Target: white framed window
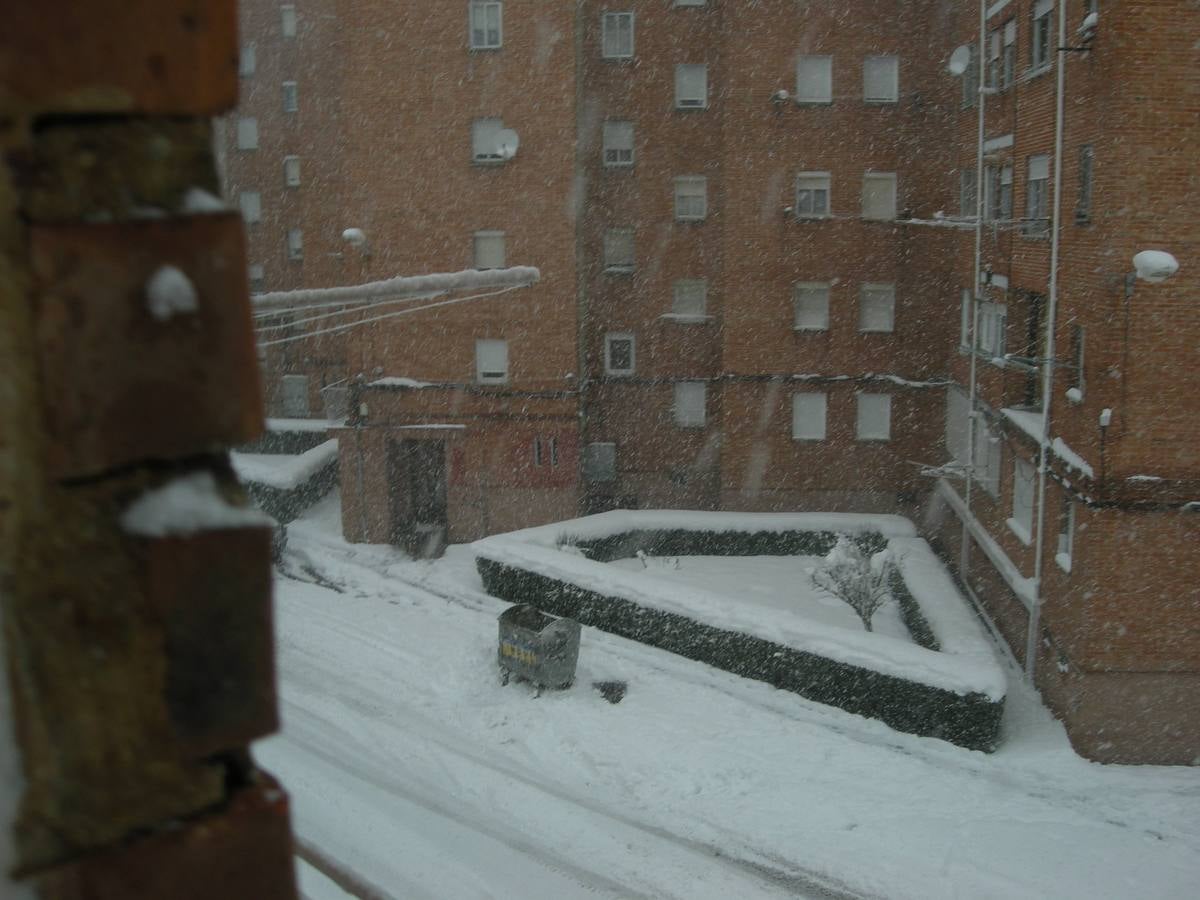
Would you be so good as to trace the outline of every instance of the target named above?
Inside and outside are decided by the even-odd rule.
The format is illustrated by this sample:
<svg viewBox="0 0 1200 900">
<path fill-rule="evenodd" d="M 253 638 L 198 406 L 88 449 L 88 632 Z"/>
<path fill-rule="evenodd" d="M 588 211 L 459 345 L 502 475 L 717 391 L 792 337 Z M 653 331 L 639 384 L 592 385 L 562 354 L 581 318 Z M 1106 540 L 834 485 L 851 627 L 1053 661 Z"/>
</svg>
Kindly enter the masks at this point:
<svg viewBox="0 0 1200 900">
<path fill-rule="evenodd" d="M 258 150 L 258 136 L 257 119 L 252 117 L 240 117 L 237 122 L 236 134 L 237 148 L 241 150 Z"/>
<path fill-rule="evenodd" d="M 634 125 L 632 121 L 616 120 L 604 121 L 602 133 L 603 164 L 608 167 L 620 167 L 631 166 L 634 162 Z"/>
<path fill-rule="evenodd" d="M 868 283 L 862 285 L 860 293 L 859 328 L 860 332 L 877 333 L 888 333 L 894 331 L 895 290 L 893 284 Z"/>
<path fill-rule="evenodd" d="M 610 333 L 605 336 L 604 353 L 604 368 L 607 375 L 631 375 L 635 372 L 636 356 L 636 344 L 634 335 L 629 333 Z"/>
<path fill-rule="evenodd" d="M 500 148 L 499 136 L 504 127 L 502 119 L 495 117 L 485 117 L 472 120 L 472 160 L 477 163 L 500 163 L 505 160 Z"/>
<path fill-rule="evenodd" d="M 895 173 L 869 172 L 864 174 L 862 196 L 862 218 L 873 220 L 892 220 L 896 218 L 897 195 L 897 178 Z"/>
<path fill-rule="evenodd" d="M 256 191 L 243 191 L 238 194 L 239 207 L 245 224 L 252 224 L 260 222 L 262 217 L 261 194 Z"/>
<path fill-rule="evenodd" d="M 979 316 L 979 332 L 977 346 L 981 353 L 992 359 L 1003 358 L 1006 352 L 1006 322 L 1007 310 L 1006 305 L 990 301 L 984 301 L 980 303 Z"/>
<path fill-rule="evenodd" d="M 1012 504 L 1012 515 L 1007 524 L 1023 543 L 1030 544 L 1032 540 L 1035 482 L 1035 468 L 1031 463 L 1019 458 L 1014 458 Z"/>
<path fill-rule="evenodd" d="M 959 348 L 968 351 L 971 345 L 970 336 L 973 324 L 972 293 L 970 289 L 962 289 L 960 303 L 960 325 Z"/>
<path fill-rule="evenodd" d="M 677 382 L 674 386 L 674 396 L 673 413 L 674 421 L 677 426 L 694 428 L 706 426 L 706 383 L 701 381 Z"/>
<path fill-rule="evenodd" d="M 607 59 L 622 59 L 631 58 L 634 54 L 634 12 L 605 12 L 602 16 L 602 56 Z"/>
<path fill-rule="evenodd" d="M 806 104 L 827 104 L 832 102 L 832 56 L 812 55 L 802 55 L 797 57 L 796 102 Z"/>
<path fill-rule="evenodd" d="M 960 215 L 964 217 L 974 217 L 977 213 L 977 203 L 976 198 L 977 178 L 975 169 L 961 169 L 960 174 Z"/>
<path fill-rule="evenodd" d="M 991 218 L 998 221 L 1009 221 L 1012 217 L 1012 202 L 1013 168 L 1011 164 L 1007 164 L 993 169 L 994 186 L 991 192 Z"/>
<path fill-rule="evenodd" d="M 894 56 L 869 56 L 864 59 L 863 68 L 864 101 L 868 103 L 896 103 L 899 99 L 899 71 L 898 58 Z"/>
<path fill-rule="evenodd" d="M 1030 65 L 1033 70 L 1038 70 L 1049 66 L 1052 59 L 1053 41 L 1053 32 L 1052 15 L 1054 7 L 1054 0 L 1035 0 L 1032 11 L 1030 54 Z"/>
<path fill-rule="evenodd" d="M 298 112 L 298 89 L 297 82 L 293 81 L 284 81 L 282 85 L 283 111 L 290 113 Z"/>
<path fill-rule="evenodd" d="M 797 175 L 795 205 L 794 210 L 797 218 L 825 218 L 831 214 L 830 191 L 830 172 L 802 172 Z"/>
<path fill-rule="evenodd" d="M 292 155 L 285 157 L 283 162 L 285 186 L 290 187 L 298 187 L 301 183 L 301 165 L 299 156 Z"/>
<path fill-rule="evenodd" d="M 892 398 L 890 394 L 867 393 L 859 392 L 857 396 L 857 410 L 856 433 L 858 441 L 883 441 L 890 440 L 891 404 Z"/>
<path fill-rule="evenodd" d="M 792 400 L 792 439 L 817 441 L 826 439 L 827 395 L 823 392 L 794 393 Z"/>
<path fill-rule="evenodd" d="M 475 232 L 473 236 L 473 251 L 474 269 L 500 269 L 505 267 L 506 261 L 505 233 L 502 231 L 489 230 Z"/>
<path fill-rule="evenodd" d="M 475 344 L 476 380 L 479 384 L 503 384 L 508 382 L 508 341 L 501 339 L 476 339 Z"/>
<path fill-rule="evenodd" d="M 1002 34 L 1000 30 L 993 30 L 987 36 L 986 85 L 990 88 L 999 89 L 1001 76 L 1002 44 Z"/>
<path fill-rule="evenodd" d="M 297 15 L 295 5 L 291 4 L 285 4 L 280 6 L 281 26 L 281 33 L 284 38 L 295 38 L 297 34 Z"/>
<path fill-rule="evenodd" d="M 632 272 L 635 266 L 634 245 L 634 230 L 629 228 L 612 228 L 605 231 L 603 242 L 604 266 L 607 272 Z"/>
<path fill-rule="evenodd" d="M 503 4 L 497 0 L 471 0 L 469 8 L 469 45 L 471 49 L 499 49 L 502 45 L 502 12 Z"/>
<path fill-rule="evenodd" d="M 302 229 L 296 228 L 291 228 L 287 234 L 287 254 L 289 259 L 294 260 L 302 260 L 304 255 L 303 246 L 303 234 Z"/>
<path fill-rule="evenodd" d="M 1091 217 L 1093 190 L 1093 177 L 1094 147 L 1090 143 L 1080 146 L 1079 158 L 1078 191 L 1075 213 L 1075 223 L 1081 225 L 1090 223 Z"/>
<path fill-rule="evenodd" d="M 993 499 L 999 497 L 1002 460 L 1002 439 L 995 429 L 991 427 L 982 412 L 978 412 L 974 421 L 974 448 L 973 477 Z"/>
<path fill-rule="evenodd" d="M 800 331 L 825 331 L 829 329 L 830 284 L 826 282 L 802 282 L 794 285 L 793 291 L 794 309 L 794 329 Z"/>
<path fill-rule="evenodd" d="M 265 278 L 263 265 L 259 263 L 253 263 L 248 265 L 248 280 L 249 288 L 252 293 L 257 293 L 263 290 Z"/>
<path fill-rule="evenodd" d="M 962 107 L 973 107 L 978 100 L 979 88 L 979 74 L 978 70 L 979 60 L 979 50 L 977 45 L 973 43 L 968 46 L 969 54 L 967 67 L 962 74 Z"/>
<path fill-rule="evenodd" d="M 968 461 L 968 439 L 971 420 L 968 415 L 969 401 L 966 392 L 955 385 L 947 389 L 944 428 L 944 438 L 947 455 L 957 464 L 965 466 Z"/>
<path fill-rule="evenodd" d="M 707 181 L 705 177 L 699 176 L 683 176 L 674 178 L 674 209 L 676 221 L 701 221 L 705 219 L 707 214 Z"/>
<path fill-rule="evenodd" d="M 675 68 L 675 108 L 707 108 L 707 64 L 678 64 Z"/>
<path fill-rule="evenodd" d="M 702 318 L 706 316 L 707 293 L 707 281 L 703 279 L 676 280 L 673 285 L 672 315 L 682 318 Z"/>
<path fill-rule="evenodd" d="M 1055 559 L 1060 568 L 1069 573 L 1072 567 L 1073 542 L 1076 525 L 1076 505 L 1069 494 L 1064 489 L 1059 518 L 1059 528 L 1057 542 L 1057 550 Z"/>
<path fill-rule="evenodd" d="M 241 45 L 239 57 L 239 76 L 244 77 L 254 76 L 256 70 L 256 43 L 252 41 L 248 41 Z"/>
<path fill-rule="evenodd" d="M 1016 62 L 1016 46 L 1017 24 L 1015 19 L 1007 22 L 1003 29 L 1003 46 L 1000 79 L 999 86 L 1002 90 L 1012 86 L 1014 82 Z"/>
<path fill-rule="evenodd" d="M 1026 211 L 1023 233 L 1028 236 L 1045 236 L 1048 231 L 1048 199 L 1049 155 L 1030 156 L 1028 163 Z"/>
</svg>

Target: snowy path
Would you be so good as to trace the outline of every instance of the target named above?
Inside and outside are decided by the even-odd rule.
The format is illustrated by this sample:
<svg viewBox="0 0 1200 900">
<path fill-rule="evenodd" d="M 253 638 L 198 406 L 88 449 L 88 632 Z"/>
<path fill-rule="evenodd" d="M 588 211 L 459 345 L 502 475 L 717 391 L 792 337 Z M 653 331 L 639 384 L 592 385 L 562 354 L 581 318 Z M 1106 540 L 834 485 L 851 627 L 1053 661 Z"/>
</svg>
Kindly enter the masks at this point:
<svg viewBox="0 0 1200 900">
<path fill-rule="evenodd" d="M 914 897 L 1190 897 L 1200 876 L 1200 772 L 1184 769 L 1101 767 L 1071 754 L 1059 728 L 1015 685 L 1005 747 L 992 757 L 909 735 L 619 638 L 586 629 L 576 687 L 535 700 L 524 685 L 499 686 L 494 674 L 495 617 L 505 605 L 481 594 L 465 554 L 453 553 L 437 564 L 411 563 L 387 548 L 346 546 L 330 530 L 326 509 L 291 527 L 291 572 L 298 578 L 319 577 L 325 586 L 281 578 L 277 590 L 280 676 L 285 732 L 257 747 L 261 763 L 281 776 L 292 795 L 296 832 L 387 897 Z M 630 691 L 620 705 L 610 705 L 587 685 L 599 679 L 626 679 Z"/>
</svg>

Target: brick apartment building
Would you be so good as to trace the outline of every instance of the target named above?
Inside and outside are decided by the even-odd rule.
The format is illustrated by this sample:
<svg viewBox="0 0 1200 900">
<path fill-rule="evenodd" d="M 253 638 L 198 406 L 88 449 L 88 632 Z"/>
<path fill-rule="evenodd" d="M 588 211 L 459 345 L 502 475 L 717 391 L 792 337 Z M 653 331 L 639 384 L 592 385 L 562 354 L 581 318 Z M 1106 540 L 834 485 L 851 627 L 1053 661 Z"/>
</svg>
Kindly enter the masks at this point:
<svg viewBox="0 0 1200 900">
<path fill-rule="evenodd" d="M 403 274 L 533 264 L 543 276 L 535 287 L 265 349 L 275 413 L 317 413 L 321 384 L 352 384 L 351 416 L 340 430 L 344 530 L 350 540 L 403 541 L 443 526 L 452 542 L 613 506 L 901 512 L 919 521 L 1064 722 L 1081 752 L 1098 760 L 1191 763 L 1200 755 L 1200 721 L 1190 701 L 1200 681 L 1200 386 L 1194 158 L 1200 10 L 1182 0 L 1026 0 L 845 3 L 820 0 L 617 0 L 396 3 L 244 1 L 242 106 L 225 128 L 226 183 L 247 214 L 252 279 L 268 291 L 353 284 Z M 1163 284 L 1132 277 L 1135 252 L 1168 249 L 1182 266 Z M 1059 216 L 1054 216 L 1059 59 L 1065 57 Z M 957 47 L 968 47 L 966 72 L 954 76 L 946 64 Z M 304 323 L 261 335 L 303 335 Z M 347 242 L 345 228 L 360 229 L 367 244 Z"/>
</svg>

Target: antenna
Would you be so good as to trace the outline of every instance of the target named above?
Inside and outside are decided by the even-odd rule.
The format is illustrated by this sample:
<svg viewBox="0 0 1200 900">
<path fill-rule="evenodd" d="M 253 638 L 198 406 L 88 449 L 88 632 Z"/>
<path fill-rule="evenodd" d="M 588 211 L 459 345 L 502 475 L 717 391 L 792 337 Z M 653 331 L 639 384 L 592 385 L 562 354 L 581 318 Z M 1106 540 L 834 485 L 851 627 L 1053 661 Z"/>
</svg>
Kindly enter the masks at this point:
<svg viewBox="0 0 1200 900">
<path fill-rule="evenodd" d="M 950 73 L 955 76 L 960 76 L 964 74 L 970 64 L 971 58 L 971 51 L 968 46 L 962 45 L 955 49 L 951 55 L 947 67 Z"/>
<path fill-rule="evenodd" d="M 519 137 L 516 131 L 511 129 L 502 129 L 497 132 L 495 137 L 496 143 L 496 152 L 499 157 L 506 160 L 512 159 L 516 154 L 520 144 Z"/>
</svg>

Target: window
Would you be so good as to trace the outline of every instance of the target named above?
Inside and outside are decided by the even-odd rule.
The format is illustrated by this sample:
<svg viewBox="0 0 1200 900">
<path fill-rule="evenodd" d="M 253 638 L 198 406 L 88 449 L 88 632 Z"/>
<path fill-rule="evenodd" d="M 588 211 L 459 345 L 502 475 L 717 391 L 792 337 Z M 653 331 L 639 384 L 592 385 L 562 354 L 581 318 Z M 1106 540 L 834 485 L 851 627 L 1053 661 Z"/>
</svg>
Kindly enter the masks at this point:
<svg viewBox="0 0 1200 900">
<path fill-rule="evenodd" d="M 1003 46 L 999 87 L 1003 90 L 1012 86 L 1014 82 L 1016 59 L 1016 41 L 1017 29 L 1016 20 L 1010 20 L 1003 27 Z"/>
<path fill-rule="evenodd" d="M 1026 544 L 1030 544 L 1032 540 L 1035 476 L 1035 469 L 1032 464 L 1018 457 L 1014 462 L 1012 504 L 1012 516 L 1007 523 L 1012 531 Z"/>
<path fill-rule="evenodd" d="M 1031 31 L 1030 64 L 1032 69 L 1039 70 L 1049 66 L 1051 61 L 1053 27 L 1052 22 L 1053 0 L 1035 0 L 1033 7 L 1033 15 Z"/>
<path fill-rule="evenodd" d="M 859 326 L 860 332 L 892 332 L 894 328 L 894 307 L 895 301 L 894 286 L 890 284 L 864 284 L 861 288 Z"/>
<path fill-rule="evenodd" d="M 634 161 L 634 127 L 632 121 L 606 121 L 603 126 L 603 162 L 605 166 L 614 167 L 631 166 Z"/>
<path fill-rule="evenodd" d="M 290 4 L 280 6 L 281 24 L 281 33 L 284 38 L 295 38 L 297 33 L 297 18 L 295 5 Z"/>
<path fill-rule="evenodd" d="M 819 104 L 832 102 L 832 56 L 819 56 L 801 55 L 797 61 L 797 79 L 796 102 L 800 103 Z"/>
<path fill-rule="evenodd" d="M 999 90 L 1001 84 L 1002 52 L 1002 33 L 999 29 L 989 33 L 987 44 L 986 85 L 990 88 Z"/>
<path fill-rule="evenodd" d="M 284 111 L 289 113 L 298 111 L 298 94 L 297 83 L 294 81 L 286 81 L 282 83 L 283 106 Z"/>
<path fill-rule="evenodd" d="M 990 218 L 997 221 L 1009 221 L 1012 217 L 1012 196 L 1013 168 L 1011 164 L 1007 164 L 998 168 L 991 169 L 992 175 L 992 186 L 989 191 L 990 197 Z"/>
<path fill-rule="evenodd" d="M 1002 441 L 999 434 L 991 427 L 983 413 L 979 410 L 974 421 L 974 449 L 973 476 L 988 494 L 995 498 L 999 497 L 1000 478 L 1002 459 Z"/>
<path fill-rule="evenodd" d="M 804 172 L 797 175 L 796 189 L 795 214 L 797 218 L 821 218 L 830 216 L 830 174 L 826 172 Z"/>
<path fill-rule="evenodd" d="M 536 436 L 533 441 L 532 450 L 533 448 L 533 462 L 534 466 L 540 467 L 544 464 L 542 440 L 540 436 Z"/>
<path fill-rule="evenodd" d="M 238 150 L 254 150 L 258 148 L 258 138 L 257 119 L 248 117 L 238 118 L 236 139 Z"/>
<path fill-rule="evenodd" d="M 301 229 L 297 228 L 293 228 L 288 231 L 287 236 L 287 254 L 289 259 L 294 260 L 299 260 L 303 259 L 303 234 Z"/>
<path fill-rule="evenodd" d="M 813 331 L 824 331 L 829 329 L 829 315 L 830 285 L 826 282 L 817 283 L 804 282 L 794 285 L 794 330 Z"/>
<path fill-rule="evenodd" d="M 887 394 L 857 393 L 857 417 L 856 432 L 858 440 L 890 440 L 891 396 Z"/>
<path fill-rule="evenodd" d="M 476 378 L 477 382 L 483 384 L 503 384 L 508 382 L 508 345 L 506 340 L 498 339 L 476 339 L 475 344 Z"/>
<path fill-rule="evenodd" d="M 675 104 L 677 108 L 705 108 L 707 104 L 707 64 L 678 64 L 675 69 Z"/>
<path fill-rule="evenodd" d="M 1070 355 L 1072 368 L 1071 377 L 1071 388 L 1067 393 L 1068 398 L 1079 403 L 1083 398 L 1085 390 L 1085 346 L 1086 330 L 1084 326 L 1077 324 L 1072 324 L 1070 334 Z"/>
<path fill-rule="evenodd" d="M 874 220 L 891 220 L 896 218 L 896 175 L 892 173 L 866 173 L 863 180 L 862 203 L 862 218 Z"/>
<path fill-rule="evenodd" d="M 604 359 L 604 366 L 606 374 L 615 375 L 632 375 L 635 370 L 635 340 L 634 335 L 626 333 L 610 333 L 605 336 Z"/>
<path fill-rule="evenodd" d="M 673 412 L 675 424 L 680 427 L 703 427 L 706 423 L 706 383 L 699 381 L 677 382 L 674 387 L 674 399 Z"/>
<path fill-rule="evenodd" d="M 1076 515 L 1076 506 L 1068 493 L 1064 489 L 1059 518 L 1059 530 L 1057 544 L 1056 562 L 1065 572 L 1071 572 L 1071 567 Z"/>
<path fill-rule="evenodd" d="M 634 268 L 634 229 L 609 229 L 605 232 L 603 247 L 605 270 L 611 272 L 632 272 Z"/>
<path fill-rule="evenodd" d="M 469 45 L 471 49 L 496 49 L 502 47 L 502 2 L 483 2 L 483 0 L 472 0 L 469 9 Z"/>
<path fill-rule="evenodd" d="M 250 291 L 256 293 L 262 291 L 264 284 L 264 268 L 262 264 L 255 263 L 248 265 L 248 279 Z"/>
<path fill-rule="evenodd" d="M 865 58 L 863 66 L 864 78 L 864 101 L 870 103 L 895 103 L 899 100 L 898 83 L 898 58 L 894 56 L 875 56 Z"/>
<path fill-rule="evenodd" d="M 695 6 L 706 6 L 706 0 L 674 0 L 674 4 L 676 7 Z"/>
<path fill-rule="evenodd" d="M 498 163 L 503 162 L 505 158 L 501 151 L 499 138 L 499 134 L 503 129 L 503 121 L 499 118 L 479 118 L 472 121 L 472 158 L 475 163 Z"/>
<path fill-rule="evenodd" d="M 259 192 L 255 191 L 245 191 L 239 193 L 238 198 L 239 205 L 243 219 L 246 224 L 258 223 L 261 219 L 261 196 Z"/>
<path fill-rule="evenodd" d="M 295 187 L 301 184 L 300 156 L 286 156 L 284 159 L 284 172 L 285 186 L 290 187 Z"/>
<path fill-rule="evenodd" d="M 1079 181 L 1075 217 L 1076 224 L 1088 224 L 1091 220 L 1092 193 L 1094 149 L 1091 144 L 1081 146 L 1079 157 Z"/>
<path fill-rule="evenodd" d="M 976 169 L 962 169 L 960 173 L 960 215 L 964 217 L 974 217 L 978 213 L 976 196 L 977 182 Z"/>
<path fill-rule="evenodd" d="M 1006 352 L 1006 320 L 1007 310 L 1005 305 L 989 301 L 980 302 L 979 317 L 979 332 L 977 346 L 980 352 L 991 359 L 1003 359 Z"/>
<path fill-rule="evenodd" d="M 473 235 L 473 245 L 474 269 L 497 269 L 504 268 L 506 264 L 505 243 L 505 233 L 501 231 L 479 231 Z"/>
<path fill-rule="evenodd" d="M 968 65 L 962 76 L 962 107 L 973 107 L 977 102 L 979 90 L 979 75 L 978 68 L 979 64 L 978 49 L 977 45 L 971 43 L 968 48 L 969 52 Z"/>
<path fill-rule="evenodd" d="M 602 54 L 604 58 L 613 59 L 631 58 L 634 54 L 634 12 L 605 12 L 602 18 Z"/>
<path fill-rule="evenodd" d="M 248 77 L 254 75 L 256 71 L 256 42 L 247 42 L 241 45 L 241 51 L 239 57 L 239 75 L 243 77 Z"/>
<path fill-rule="evenodd" d="M 1049 225 L 1047 209 L 1048 193 L 1049 159 L 1047 155 L 1030 156 L 1028 163 L 1027 202 L 1025 221 L 1023 225 L 1023 233 L 1028 236 L 1043 237 L 1047 234 Z"/>
<path fill-rule="evenodd" d="M 970 289 L 963 289 L 961 293 L 960 306 L 960 336 L 959 345 L 960 349 L 969 349 L 971 345 L 970 337 L 973 324 L 972 293 Z"/>
<path fill-rule="evenodd" d="M 679 221 L 701 221 L 706 218 L 707 210 L 707 203 L 706 178 L 694 176 L 677 177 L 674 181 L 674 200 L 675 218 Z"/>
<path fill-rule="evenodd" d="M 672 314 L 679 317 L 688 318 L 700 318 L 706 316 L 706 305 L 707 283 L 705 279 L 697 280 L 678 280 L 674 282 L 673 291 Z"/>
<path fill-rule="evenodd" d="M 826 419 L 827 397 L 826 393 L 798 393 L 793 395 L 793 408 L 792 437 L 796 440 L 824 440 L 826 436 Z"/>
</svg>

